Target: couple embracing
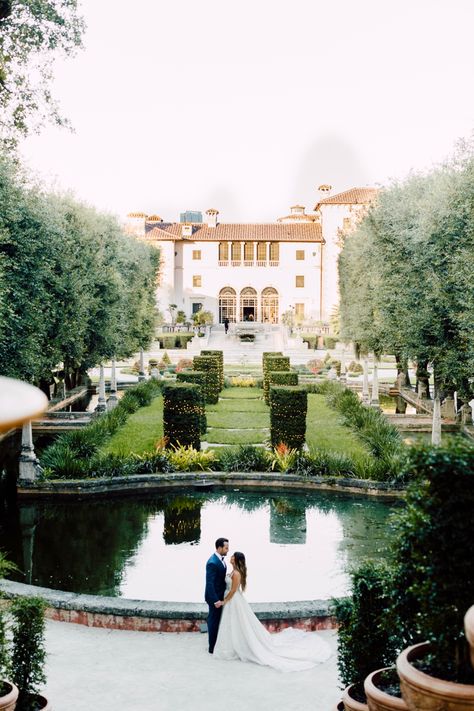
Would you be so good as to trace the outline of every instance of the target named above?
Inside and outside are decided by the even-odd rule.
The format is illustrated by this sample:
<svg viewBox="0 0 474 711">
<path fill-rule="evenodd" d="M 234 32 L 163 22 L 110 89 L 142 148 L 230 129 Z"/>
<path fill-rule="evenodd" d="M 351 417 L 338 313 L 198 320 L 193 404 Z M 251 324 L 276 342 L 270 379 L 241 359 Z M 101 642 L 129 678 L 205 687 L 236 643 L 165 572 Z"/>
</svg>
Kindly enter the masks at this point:
<svg viewBox="0 0 474 711">
<path fill-rule="evenodd" d="M 218 538 L 215 543 L 216 551 L 208 560 L 206 566 L 206 578 L 205 599 L 209 607 L 208 624 L 209 652 L 219 659 L 248 661 L 271 667 L 281 671 L 299 671 L 309 669 L 328 659 L 331 654 L 329 646 L 315 633 L 288 628 L 277 634 L 270 634 L 257 618 L 243 595 L 247 581 L 247 571 L 245 555 L 241 552 L 234 552 L 230 559 L 232 570 L 228 571 L 225 559 L 229 550 L 229 541 L 225 538 Z M 275 584 L 279 583 L 276 577 Z"/>
</svg>

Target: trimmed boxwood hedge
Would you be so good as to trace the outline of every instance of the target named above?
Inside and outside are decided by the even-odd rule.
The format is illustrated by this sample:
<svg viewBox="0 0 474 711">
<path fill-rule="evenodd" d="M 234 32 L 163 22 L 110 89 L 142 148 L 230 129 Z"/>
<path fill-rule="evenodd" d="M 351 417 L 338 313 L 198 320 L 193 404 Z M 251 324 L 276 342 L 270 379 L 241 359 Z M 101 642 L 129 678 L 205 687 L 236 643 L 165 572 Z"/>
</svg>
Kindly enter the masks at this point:
<svg viewBox="0 0 474 711">
<path fill-rule="evenodd" d="M 223 351 L 219 350 L 202 350 L 201 353 L 202 356 L 213 356 L 217 358 L 219 363 L 220 392 L 224 387 L 224 358 Z"/>
<path fill-rule="evenodd" d="M 274 448 L 282 443 L 292 449 L 300 450 L 305 442 L 307 406 L 307 392 L 305 388 L 292 386 L 274 385 L 271 388 L 270 416 L 271 438 L 271 443 Z"/>
<path fill-rule="evenodd" d="M 271 387 L 274 385 L 298 386 L 298 373 L 290 371 L 269 371 L 269 380 L 270 396 L 271 394 Z"/>
<path fill-rule="evenodd" d="M 282 355 L 274 354 L 269 354 L 264 358 L 263 365 L 263 382 L 264 398 L 266 403 L 269 404 L 269 382 L 270 372 L 279 371 L 290 371 L 290 358 Z"/>
<path fill-rule="evenodd" d="M 263 389 L 265 386 L 265 373 L 266 375 L 267 367 L 266 362 L 268 358 L 271 358 L 277 356 L 283 357 L 283 353 L 281 352 L 263 352 L 262 355 L 262 362 L 263 380 L 262 385 Z M 264 397 L 266 401 L 265 393 L 264 391 Z"/>
<path fill-rule="evenodd" d="M 186 382 L 195 384 L 199 387 L 201 396 L 201 408 L 200 423 L 201 421 L 200 430 L 201 434 L 205 434 L 207 429 L 207 423 L 205 407 L 205 395 L 204 391 L 205 387 L 205 374 L 201 371 L 196 371 L 189 369 L 185 369 L 177 373 L 177 382 Z"/>
<path fill-rule="evenodd" d="M 163 421 L 164 433 L 168 446 L 192 446 L 195 450 L 200 450 L 201 404 L 201 390 L 199 385 L 188 383 L 171 383 L 163 386 Z"/>
<path fill-rule="evenodd" d="M 205 387 L 204 385 L 205 399 L 206 403 L 211 404 L 215 404 L 219 401 L 220 383 L 219 362 L 215 356 L 209 356 L 195 356 L 193 360 L 193 370 L 205 373 Z"/>
</svg>

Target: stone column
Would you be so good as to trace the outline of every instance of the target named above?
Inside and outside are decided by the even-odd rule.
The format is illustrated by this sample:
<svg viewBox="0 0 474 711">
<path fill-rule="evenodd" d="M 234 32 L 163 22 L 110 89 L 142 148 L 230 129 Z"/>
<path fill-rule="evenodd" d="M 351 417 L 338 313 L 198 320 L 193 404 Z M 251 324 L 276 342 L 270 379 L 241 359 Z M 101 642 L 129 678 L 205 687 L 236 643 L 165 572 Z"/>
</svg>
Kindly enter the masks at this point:
<svg viewBox="0 0 474 711">
<path fill-rule="evenodd" d="M 255 241 L 253 243 L 253 262 L 254 266 L 255 266 L 257 262 L 258 252 L 258 243 L 259 242 Z"/>
<path fill-rule="evenodd" d="M 342 382 L 346 382 L 347 378 L 346 370 L 345 353 L 345 347 L 344 345 L 341 352 L 340 365 L 340 381 Z"/>
<path fill-rule="evenodd" d="M 362 396 L 362 400 L 364 404 L 369 404 L 369 391 L 368 368 L 368 357 L 364 355 L 363 360 L 363 379 Z"/>
<path fill-rule="evenodd" d="M 373 407 L 379 408 L 380 403 L 379 402 L 379 395 L 378 372 L 378 365 L 376 360 L 374 356 L 373 370 L 372 387 L 372 394 L 370 404 Z"/>
<path fill-rule="evenodd" d="M 146 379 L 144 365 L 144 352 L 142 347 L 140 350 L 139 363 L 140 361 L 140 367 L 138 379 L 139 382 L 147 380 Z"/>
<path fill-rule="evenodd" d="M 268 265 L 270 261 L 270 243 L 268 240 L 266 243 L 266 261 Z"/>
<path fill-rule="evenodd" d="M 34 450 L 31 420 L 23 425 L 22 429 L 21 452 L 19 459 L 19 483 L 24 482 L 30 482 L 35 481 L 41 472 L 41 468 Z"/>
<path fill-rule="evenodd" d="M 106 405 L 105 388 L 105 382 L 104 369 L 103 364 L 100 364 L 99 387 L 99 396 L 98 403 L 95 409 L 95 412 L 103 412 L 107 409 Z"/>
<path fill-rule="evenodd" d="M 439 395 L 436 393 L 433 403 L 432 435 L 431 440 L 432 445 L 441 445 L 441 407 Z"/>
<path fill-rule="evenodd" d="M 112 359 L 111 375 L 110 386 L 110 395 L 107 401 L 107 409 L 110 410 L 114 409 L 118 405 L 117 391 L 116 368 L 116 363 L 115 359 Z"/>
<path fill-rule="evenodd" d="M 461 421 L 463 425 L 473 425 L 472 410 L 470 406 L 469 403 L 464 403 L 461 408 Z"/>
</svg>

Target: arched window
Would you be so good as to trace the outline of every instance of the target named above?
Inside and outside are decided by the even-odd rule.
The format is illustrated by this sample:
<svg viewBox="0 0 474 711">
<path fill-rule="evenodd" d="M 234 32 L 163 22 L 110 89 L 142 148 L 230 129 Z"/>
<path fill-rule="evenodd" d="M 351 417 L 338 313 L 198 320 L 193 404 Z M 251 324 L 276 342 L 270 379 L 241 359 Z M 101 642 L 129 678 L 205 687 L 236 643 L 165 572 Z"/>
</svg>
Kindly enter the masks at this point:
<svg viewBox="0 0 474 711">
<path fill-rule="evenodd" d="M 251 287 L 245 287 L 240 293 L 240 321 L 257 321 L 257 314 L 258 298 L 256 290 Z"/>
<path fill-rule="evenodd" d="M 272 287 L 267 287 L 262 291 L 261 298 L 261 307 L 262 321 L 269 323 L 278 323 L 279 315 L 279 296 L 277 290 Z"/>
<path fill-rule="evenodd" d="M 237 300 L 236 291 L 230 287 L 224 287 L 219 293 L 219 322 L 223 324 L 225 317 L 231 322 L 236 322 L 236 304 Z"/>
</svg>

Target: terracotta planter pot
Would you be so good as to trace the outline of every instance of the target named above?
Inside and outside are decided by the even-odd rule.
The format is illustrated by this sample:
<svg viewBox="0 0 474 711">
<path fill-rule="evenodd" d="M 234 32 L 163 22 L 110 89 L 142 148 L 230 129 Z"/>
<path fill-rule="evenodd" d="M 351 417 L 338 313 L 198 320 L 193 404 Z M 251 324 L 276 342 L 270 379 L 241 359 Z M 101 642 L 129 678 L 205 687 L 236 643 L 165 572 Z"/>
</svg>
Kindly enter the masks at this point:
<svg viewBox="0 0 474 711">
<path fill-rule="evenodd" d="M 352 698 L 351 691 L 354 685 L 350 685 L 344 690 L 342 700 L 344 708 L 344 711 L 368 711 L 368 705 L 360 702 Z"/>
<path fill-rule="evenodd" d="M 394 667 L 377 670 L 373 672 L 365 679 L 364 688 L 367 698 L 369 711 L 407 711 L 408 707 L 403 699 L 398 697 L 392 696 L 381 690 L 377 685 L 383 672 Z"/>
<path fill-rule="evenodd" d="M 12 689 L 6 694 L 0 697 L 0 711 L 13 711 L 15 708 L 19 692 L 17 687 L 10 682 L 6 682 Z"/>
<path fill-rule="evenodd" d="M 397 669 L 400 679 L 402 695 L 410 711 L 474 711 L 474 685 L 458 684 L 433 677 L 416 669 L 411 662 L 426 655 L 430 648 L 429 643 L 422 643 L 408 648 L 401 653 L 397 660 Z"/>
<path fill-rule="evenodd" d="M 465 631 L 466 637 L 470 646 L 470 654 L 471 664 L 474 669 L 474 606 L 470 607 L 465 616 L 464 621 Z"/>
</svg>

